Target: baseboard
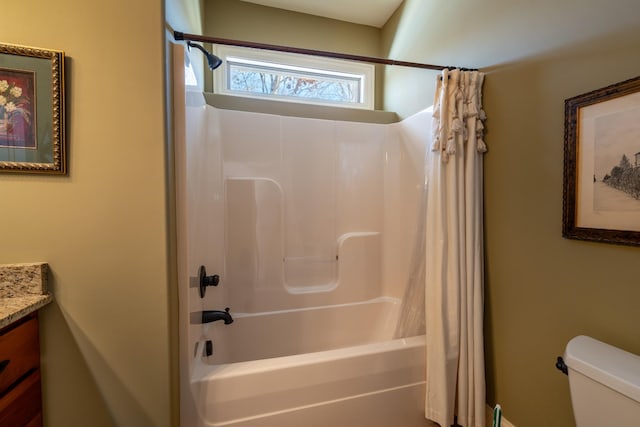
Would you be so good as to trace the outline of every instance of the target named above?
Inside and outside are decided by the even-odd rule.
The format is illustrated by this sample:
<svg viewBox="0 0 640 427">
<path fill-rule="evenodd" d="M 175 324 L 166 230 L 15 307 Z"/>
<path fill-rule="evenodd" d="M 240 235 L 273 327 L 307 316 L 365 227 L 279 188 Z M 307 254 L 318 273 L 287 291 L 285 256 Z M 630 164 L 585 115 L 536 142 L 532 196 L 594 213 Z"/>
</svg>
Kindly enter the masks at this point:
<svg viewBox="0 0 640 427">
<path fill-rule="evenodd" d="M 486 427 L 492 427 L 493 423 L 493 408 L 487 405 L 486 408 Z M 501 419 L 501 426 L 499 427 L 515 427 L 514 424 L 513 424 L 506 419 L 503 414 L 502 418 Z"/>
</svg>

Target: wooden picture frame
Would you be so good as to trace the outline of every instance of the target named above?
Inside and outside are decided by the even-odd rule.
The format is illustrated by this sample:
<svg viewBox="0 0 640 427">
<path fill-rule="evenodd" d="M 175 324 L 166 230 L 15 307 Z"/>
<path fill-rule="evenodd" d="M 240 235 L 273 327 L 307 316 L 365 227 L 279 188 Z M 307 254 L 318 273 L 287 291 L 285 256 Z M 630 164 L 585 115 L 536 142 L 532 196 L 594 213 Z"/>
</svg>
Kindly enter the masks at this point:
<svg viewBox="0 0 640 427">
<path fill-rule="evenodd" d="M 640 245 L 640 76 L 565 100 L 564 171 L 563 196 L 563 236 L 567 238 L 630 245 Z"/>
<path fill-rule="evenodd" d="M 64 123 L 64 52 L 60 51 L 5 44 L 0 44 L 0 172 L 12 172 L 54 174 L 66 174 L 66 153 Z"/>
</svg>

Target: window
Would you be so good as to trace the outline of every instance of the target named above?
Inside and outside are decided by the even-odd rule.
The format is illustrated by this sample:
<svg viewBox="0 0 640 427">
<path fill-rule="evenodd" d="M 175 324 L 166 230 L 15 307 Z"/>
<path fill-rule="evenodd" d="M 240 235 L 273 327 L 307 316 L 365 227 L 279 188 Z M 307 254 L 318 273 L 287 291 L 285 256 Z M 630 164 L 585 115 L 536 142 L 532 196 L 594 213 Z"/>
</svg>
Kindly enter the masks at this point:
<svg viewBox="0 0 640 427">
<path fill-rule="evenodd" d="M 246 97 L 274 99 L 275 100 L 367 109 L 373 109 L 374 77 L 374 65 L 341 60 L 312 57 L 311 56 L 226 46 L 216 46 L 216 55 L 223 59 L 223 64 L 218 72 L 214 72 L 214 92 L 223 94 Z"/>
<path fill-rule="evenodd" d="M 187 56 L 187 60 L 185 63 L 185 85 L 188 86 L 194 86 L 194 87 L 198 86 L 197 79 L 192 65 L 189 61 L 188 63 L 188 58 Z"/>
</svg>

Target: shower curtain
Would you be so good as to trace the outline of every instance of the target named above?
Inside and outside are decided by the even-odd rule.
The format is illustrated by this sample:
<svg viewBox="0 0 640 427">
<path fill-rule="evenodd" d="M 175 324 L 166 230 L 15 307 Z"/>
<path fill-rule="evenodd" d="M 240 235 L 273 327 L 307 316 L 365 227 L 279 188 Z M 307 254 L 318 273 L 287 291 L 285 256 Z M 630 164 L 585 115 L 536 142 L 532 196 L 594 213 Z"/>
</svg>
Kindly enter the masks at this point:
<svg viewBox="0 0 640 427">
<path fill-rule="evenodd" d="M 444 70 L 437 81 L 433 118 L 433 146 L 426 159 L 426 180 L 425 263 L 426 383 L 425 416 L 445 427 L 452 426 L 457 415 L 457 423 L 465 427 L 485 427 L 485 391 L 483 337 L 483 262 L 482 199 L 482 155 L 487 149 L 482 139 L 484 114 L 481 104 L 481 90 L 484 77 L 483 73 L 454 70 Z"/>
</svg>

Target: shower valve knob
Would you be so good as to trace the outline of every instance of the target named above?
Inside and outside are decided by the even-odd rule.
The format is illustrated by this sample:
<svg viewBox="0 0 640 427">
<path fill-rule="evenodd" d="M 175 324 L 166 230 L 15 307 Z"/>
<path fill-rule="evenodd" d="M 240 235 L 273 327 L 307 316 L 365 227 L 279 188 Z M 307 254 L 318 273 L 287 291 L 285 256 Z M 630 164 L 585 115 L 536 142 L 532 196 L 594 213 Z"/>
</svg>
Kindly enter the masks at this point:
<svg viewBox="0 0 640 427">
<path fill-rule="evenodd" d="M 205 266 L 201 266 L 199 270 L 199 282 L 200 298 L 204 298 L 206 291 L 206 287 L 211 286 L 218 286 L 219 282 L 219 276 L 217 275 L 207 276 L 206 270 Z"/>
</svg>

